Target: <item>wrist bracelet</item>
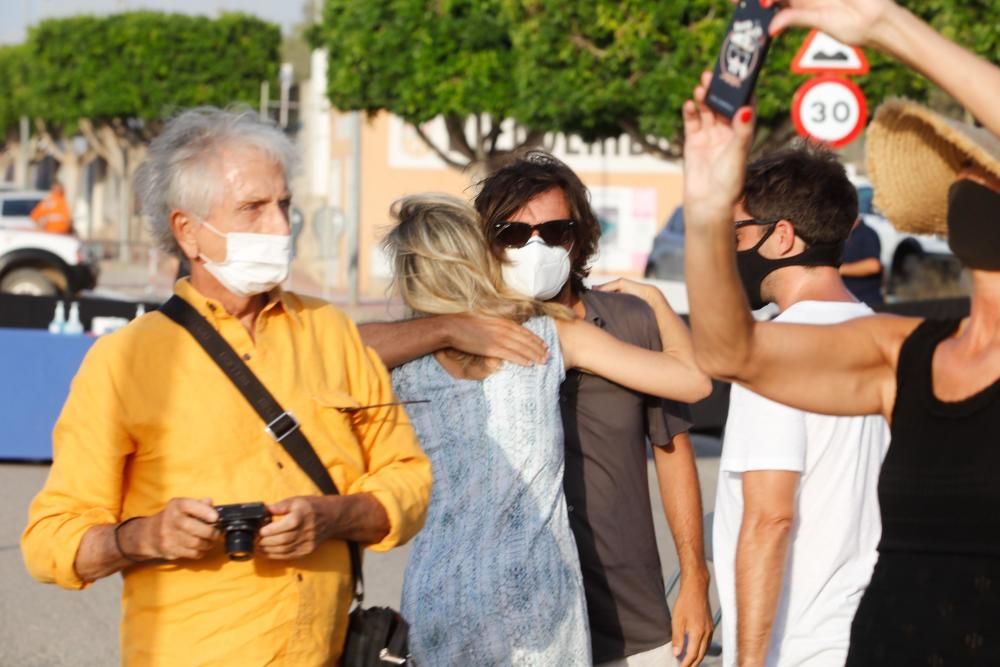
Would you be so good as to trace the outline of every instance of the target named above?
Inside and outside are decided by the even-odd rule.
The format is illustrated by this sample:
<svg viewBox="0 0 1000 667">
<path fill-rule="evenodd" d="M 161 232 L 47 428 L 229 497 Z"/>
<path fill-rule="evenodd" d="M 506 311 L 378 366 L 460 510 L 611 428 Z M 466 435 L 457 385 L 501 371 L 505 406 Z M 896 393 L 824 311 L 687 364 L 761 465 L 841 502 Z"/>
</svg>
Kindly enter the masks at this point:
<svg viewBox="0 0 1000 667">
<path fill-rule="evenodd" d="M 141 516 L 135 516 L 118 523 L 115 527 L 113 532 L 115 545 L 121 557 L 131 562 L 137 564 L 145 561 L 136 559 L 127 554 L 120 543 L 119 531 L 127 524 L 137 519 L 146 518 Z"/>
</svg>

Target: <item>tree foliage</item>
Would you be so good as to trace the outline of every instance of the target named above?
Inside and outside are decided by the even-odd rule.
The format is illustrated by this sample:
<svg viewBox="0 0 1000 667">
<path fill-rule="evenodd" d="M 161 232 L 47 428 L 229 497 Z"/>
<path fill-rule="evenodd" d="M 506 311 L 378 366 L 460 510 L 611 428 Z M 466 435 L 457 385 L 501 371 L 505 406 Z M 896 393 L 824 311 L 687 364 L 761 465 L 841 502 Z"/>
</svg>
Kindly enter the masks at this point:
<svg viewBox="0 0 1000 667">
<path fill-rule="evenodd" d="M 28 51 L 25 45 L 13 45 L 11 46 L 0 46 L 0 89 L 3 93 L 0 97 L 0 143 L 2 143 L 5 134 L 16 127 L 26 107 L 28 81 L 27 68 L 30 61 Z"/>
<path fill-rule="evenodd" d="M 518 116 L 519 92 L 513 75 L 519 56 L 512 50 L 510 24 L 499 0 L 380 0 L 368 3 L 350 0 L 326 0 L 322 22 L 309 34 L 314 45 L 327 48 L 329 55 L 328 94 L 333 106 L 345 110 L 360 110 L 372 113 L 386 109 L 417 126 L 438 116 L 444 117 L 449 133 L 449 147 L 430 145 L 445 159 L 458 167 L 447 155 L 447 148 L 459 152 L 471 163 L 494 160 L 503 153 L 498 144 L 501 119 Z M 471 116 L 476 119 L 477 130 L 470 135 L 465 132 L 466 120 Z M 527 137 L 528 143 L 541 140 L 541 134 Z"/>
<path fill-rule="evenodd" d="M 32 150 L 36 156 L 48 154 L 57 160 L 71 201 L 83 166 L 99 156 L 116 178 L 123 216 L 130 208 L 128 182 L 150 139 L 158 132 L 164 117 L 179 109 L 203 105 L 257 104 L 262 80 L 276 80 L 281 36 L 278 26 L 244 14 L 223 14 L 217 19 L 148 11 L 138 11 L 105 16 L 84 15 L 44 20 L 30 29 L 26 43 L 0 50 L 0 85 L 6 93 L 0 99 L 0 137 L 5 137 L 8 155 L 18 145 L 17 119 L 27 115 L 33 123 Z M 79 133 L 85 141 L 71 141 Z"/>
<path fill-rule="evenodd" d="M 28 114 L 60 128 L 72 127 L 81 117 L 97 123 L 121 118 L 152 122 L 173 109 L 209 104 L 224 106 L 238 101 L 254 105 L 259 97 L 260 81 L 276 78 L 281 33 L 277 26 L 243 14 L 225 14 L 215 20 L 178 14 L 140 11 L 102 17 L 84 16 L 45 20 L 30 30 L 27 46 L 30 53 Z"/>
<path fill-rule="evenodd" d="M 702 70 L 711 68 L 732 13 L 730 0 L 461 0 L 326 0 L 323 24 L 312 33 L 314 42 L 328 47 L 330 55 L 329 95 L 333 104 L 341 109 L 388 110 L 415 124 L 443 114 L 456 127 L 463 116 L 488 114 L 492 119 L 512 118 L 535 131 L 571 132 L 593 140 L 628 133 L 649 150 L 667 157 L 679 156 L 681 143 L 680 109 Z M 806 32 L 793 30 L 775 40 L 757 88 L 760 137 L 764 143 L 781 143 L 793 135 L 788 113 L 794 92 L 807 78 L 789 73 L 790 63 Z M 994 20 L 1000 13 L 1000 0 L 912 0 L 906 6 L 950 37 L 995 61 L 1000 57 L 1000 38 Z M 881 54 L 868 51 L 872 72 L 857 79 L 873 107 L 890 94 L 924 100 L 932 88 L 927 81 Z"/>
</svg>

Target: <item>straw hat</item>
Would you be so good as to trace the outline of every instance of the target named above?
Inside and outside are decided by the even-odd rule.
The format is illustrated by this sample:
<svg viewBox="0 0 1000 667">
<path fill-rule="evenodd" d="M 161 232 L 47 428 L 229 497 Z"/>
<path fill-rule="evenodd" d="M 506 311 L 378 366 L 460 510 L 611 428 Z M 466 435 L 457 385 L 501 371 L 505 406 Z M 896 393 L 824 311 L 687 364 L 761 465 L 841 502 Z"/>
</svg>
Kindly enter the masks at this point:
<svg viewBox="0 0 1000 667">
<path fill-rule="evenodd" d="M 874 190 L 876 205 L 898 230 L 909 232 L 946 234 L 948 190 L 960 170 L 970 161 L 1000 178 L 1000 140 L 987 130 L 946 118 L 916 103 L 901 99 L 891 99 L 880 105 L 868 130 L 866 148 L 867 167 Z"/>
</svg>

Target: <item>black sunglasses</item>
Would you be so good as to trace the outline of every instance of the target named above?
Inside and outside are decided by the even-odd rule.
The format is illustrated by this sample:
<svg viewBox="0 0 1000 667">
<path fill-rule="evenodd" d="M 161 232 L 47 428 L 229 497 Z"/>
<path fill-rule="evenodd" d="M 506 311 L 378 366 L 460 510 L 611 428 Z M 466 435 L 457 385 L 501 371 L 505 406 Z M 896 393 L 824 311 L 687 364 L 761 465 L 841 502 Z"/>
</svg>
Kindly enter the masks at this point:
<svg viewBox="0 0 1000 667">
<path fill-rule="evenodd" d="M 495 244 L 510 248 L 519 248 L 525 246 L 536 230 L 544 243 L 550 246 L 570 246 L 574 240 L 575 221 L 570 219 L 548 221 L 534 226 L 527 223 L 521 222 L 507 221 L 494 223 L 492 230 L 492 239 Z"/>
<path fill-rule="evenodd" d="M 746 219 L 744 220 L 736 221 L 734 225 L 735 228 L 738 229 L 749 226 L 760 226 L 771 225 L 776 224 L 777 221 L 765 221 L 754 219 Z"/>
<path fill-rule="evenodd" d="M 749 226 L 776 226 L 780 220 L 772 221 L 766 221 L 754 219 L 739 220 L 734 224 L 735 229 L 738 229 Z M 813 241 L 797 229 L 792 225 L 795 235 L 802 239 L 809 246 L 815 245 Z M 769 235 L 772 230 L 765 230 L 764 235 Z"/>
</svg>

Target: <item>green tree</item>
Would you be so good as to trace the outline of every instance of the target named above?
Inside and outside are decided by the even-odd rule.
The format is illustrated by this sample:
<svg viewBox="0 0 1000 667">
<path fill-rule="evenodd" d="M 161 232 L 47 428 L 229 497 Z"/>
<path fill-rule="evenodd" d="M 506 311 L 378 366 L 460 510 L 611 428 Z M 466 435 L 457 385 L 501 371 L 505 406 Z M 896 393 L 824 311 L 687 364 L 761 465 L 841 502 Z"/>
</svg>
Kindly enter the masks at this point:
<svg viewBox="0 0 1000 667">
<path fill-rule="evenodd" d="M 322 22 L 311 31 L 310 38 L 314 46 L 326 48 L 329 54 L 328 94 L 332 104 L 339 109 L 373 113 L 386 109 L 413 124 L 422 140 L 448 164 L 461 170 L 471 165 L 490 165 L 510 149 L 501 142 L 503 119 L 515 117 L 520 94 L 512 76 L 519 56 L 512 50 L 510 22 L 502 11 L 502 0 L 383 0 L 368 2 L 349 0 L 326 0 Z M 420 124 L 441 116 L 448 131 L 447 145 L 437 145 L 422 130 Z M 518 144 L 536 144 L 542 139 L 542 132 L 528 132 Z M 460 154 L 462 159 L 452 158 L 452 152 Z"/>
<path fill-rule="evenodd" d="M 733 10 L 730 0 L 688 0 L 679 3 L 660 0 L 375 0 L 361 4 L 348 0 L 327 0 L 323 24 L 312 36 L 330 51 L 330 99 L 340 109 L 388 110 L 415 124 L 443 114 L 451 130 L 464 127 L 466 117 L 513 118 L 530 129 L 529 138 L 550 131 L 570 132 L 594 140 L 626 133 L 652 153 L 669 158 L 680 157 L 682 144 L 680 110 L 702 70 L 712 68 Z M 806 32 L 792 31 L 775 41 L 758 84 L 758 148 L 784 143 L 794 134 L 788 115 L 794 92 L 807 77 L 791 74 L 788 67 Z M 906 5 L 948 35 L 996 62 L 999 35 L 994 22 L 981 19 L 1000 14 L 1000 0 L 913 0 Z M 925 100 L 933 86 L 906 68 L 877 53 L 868 52 L 872 72 L 857 79 L 873 107 L 890 94 Z M 472 161 L 490 157 L 475 151 L 452 130 L 450 146 Z"/>
<path fill-rule="evenodd" d="M 20 120 L 26 108 L 28 78 L 27 71 L 30 56 L 25 45 L 0 46 L 0 90 L 5 91 L 0 97 L 0 174 L 5 174 L 11 164 L 15 164 L 15 180 L 21 182 L 26 173 L 27 165 L 23 157 L 20 130 Z"/>
<path fill-rule="evenodd" d="M 257 104 L 262 80 L 276 80 L 281 36 L 278 26 L 244 14 L 224 14 L 216 19 L 158 12 L 140 11 L 100 17 L 82 16 L 46 20 L 31 28 L 23 52 L 27 58 L 25 95 L 17 100 L 17 110 L 0 113 L 6 131 L 15 115 L 25 114 L 33 118 L 39 146 L 61 162 L 63 180 L 73 181 L 83 163 L 100 156 L 118 182 L 123 210 L 131 208 L 127 185 L 151 138 L 160 130 L 163 117 L 179 109 L 203 105 Z M 84 140 L 72 140 L 78 133 Z"/>
</svg>

